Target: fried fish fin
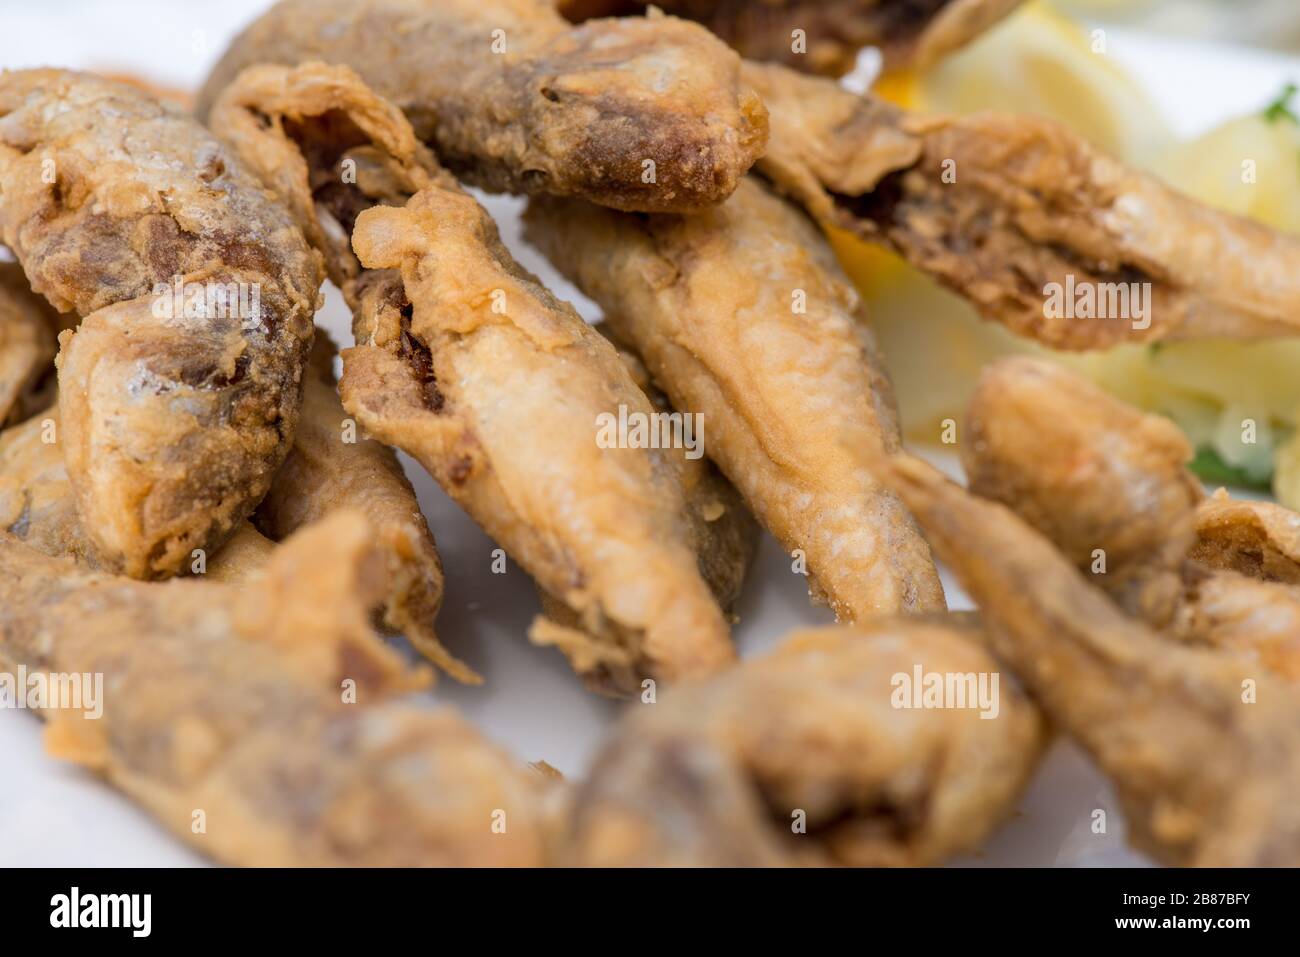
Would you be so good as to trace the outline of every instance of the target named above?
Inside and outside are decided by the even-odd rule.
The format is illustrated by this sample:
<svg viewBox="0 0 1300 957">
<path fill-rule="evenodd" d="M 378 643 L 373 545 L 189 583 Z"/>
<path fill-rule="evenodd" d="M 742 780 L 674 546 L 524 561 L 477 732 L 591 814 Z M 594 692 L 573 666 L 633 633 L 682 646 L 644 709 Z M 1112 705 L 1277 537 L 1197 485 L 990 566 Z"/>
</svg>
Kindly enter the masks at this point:
<svg viewBox="0 0 1300 957">
<path fill-rule="evenodd" d="M 741 82 L 739 57 L 700 26 L 671 18 L 605 19 L 574 28 L 545 0 L 376 0 L 359 7 L 350 0 L 283 0 L 243 32 L 219 62 L 200 95 L 200 115 L 205 115 L 224 87 L 245 67 L 257 63 L 297 64 L 311 59 L 350 65 L 376 90 L 406 112 L 417 133 L 455 174 L 470 183 L 495 191 L 576 195 L 623 209 L 685 212 L 713 205 L 728 196 L 764 148 L 768 121 L 761 100 Z"/>
<path fill-rule="evenodd" d="M 852 451 L 856 448 L 897 449 L 900 441 L 892 390 L 865 325 L 858 295 L 836 264 L 829 246 L 804 214 L 751 177 L 722 207 L 690 217 L 636 217 L 577 202 L 546 198 L 533 200 L 526 215 L 529 239 L 606 312 L 606 322 L 635 349 L 676 408 L 702 414 L 707 452 L 744 496 L 751 509 L 788 552 L 804 553 L 814 595 L 829 604 L 843 620 L 860 620 L 879 613 L 944 609 L 943 590 L 924 541 L 895 495 L 879 486 Z"/>
</svg>

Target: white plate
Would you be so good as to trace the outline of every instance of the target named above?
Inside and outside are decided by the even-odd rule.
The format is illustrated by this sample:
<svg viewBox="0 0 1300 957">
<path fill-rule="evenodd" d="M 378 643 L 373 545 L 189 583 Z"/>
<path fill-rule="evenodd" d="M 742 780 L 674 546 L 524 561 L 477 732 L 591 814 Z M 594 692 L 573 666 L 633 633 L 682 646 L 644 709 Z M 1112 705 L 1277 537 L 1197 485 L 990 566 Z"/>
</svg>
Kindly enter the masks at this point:
<svg viewBox="0 0 1300 957">
<path fill-rule="evenodd" d="M 512 565 L 505 576 L 490 573 L 492 543 L 437 487 L 419 467 L 405 461 L 439 545 L 447 573 L 446 602 L 437 626 L 445 642 L 487 677 L 485 688 L 464 688 L 445 678 L 432 694 L 460 708 L 486 732 L 527 760 L 544 759 L 571 777 L 580 775 L 619 706 L 584 692 L 557 651 L 529 646 L 524 631 L 539 608 L 529 579 Z M 39 721 L 24 713 L 0 710 L 0 865 L 143 866 L 200 864 L 203 860 L 92 775 L 43 756 Z M 203 2 L 45 0 L 0 14 L 0 66 L 11 68 L 47 65 L 132 72 L 185 88 L 196 88 L 235 32 L 269 4 L 255 0 Z M 1109 786 L 1072 745 L 1062 743 L 1052 751 L 1022 802 L 1019 813 L 976 855 L 956 863 L 976 865 L 1108 865 L 1144 863 L 1123 845 L 1119 813 Z M 1259 107 L 1288 79 L 1300 76 L 1300 60 L 1232 49 L 1164 40 L 1111 29 L 1111 51 L 1146 84 L 1178 133 L 1192 136 L 1227 117 Z M 765 541 L 741 605 L 736 641 L 747 657 L 772 647 L 793 626 L 830 622 L 830 614 L 807 604 L 805 579 L 792 573 L 788 559 L 769 536 Z M 519 239 L 519 199 L 482 196 L 519 260 L 593 321 L 600 312 Z M 342 343 L 351 342 L 348 314 L 333 289 L 318 321 Z M 1091 834 L 1092 810 L 1105 808 L 1112 825 L 1104 836 Z M 946 573 L 943 580 L 954 608 L 970 608 L 969 601 Z"/>
</svg>

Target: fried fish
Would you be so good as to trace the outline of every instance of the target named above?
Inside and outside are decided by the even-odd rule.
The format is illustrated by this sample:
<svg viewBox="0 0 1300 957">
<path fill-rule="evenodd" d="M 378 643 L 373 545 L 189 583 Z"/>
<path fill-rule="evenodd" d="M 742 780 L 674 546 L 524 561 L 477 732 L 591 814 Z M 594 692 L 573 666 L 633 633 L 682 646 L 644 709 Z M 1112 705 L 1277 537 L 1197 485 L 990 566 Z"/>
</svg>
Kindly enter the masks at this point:
<svg viewBox="0 0 1300 957">
<path fill-rule="evenodd" d="M 283 0 L 239 36 L 215 68 L 200 96 L 199 114 L 205 116 L 221 92 L 248 65 L 321 61 L 352 66 L 377 93 L 404 109 L 419 138 L 434 148 L 440 161 L 466 182 L 494 191 L 577 195 L 620 209 L 685 212 L 713 205 L 728 196 L 764 148 L 768 122 L 761 100 L 741 82 L 739 57 L 700 26 L 672 18 L 600 20 L 577 28 L 566 23 L 549 0 Z"/>
<path fill-rule="evenodd" d="M 67 70 L 25 70 L 0 75 L 0 237 L 22 263 L 33 289 L 56 309 L 82 318 L 76 331 L 62 334 L 59 361 L 61 443 L 84 525 L 106 567 L 140 578 L 168 577 L 181 569 L 196 548 L 214 552 L 261 500 L 292 442 L 300 398 L 300 380 L 313 332 L 312 320 L 322 276 L 319 260 L 291 219 L 232 154 L 191 118 L 133 88 Z"/>
</svg>

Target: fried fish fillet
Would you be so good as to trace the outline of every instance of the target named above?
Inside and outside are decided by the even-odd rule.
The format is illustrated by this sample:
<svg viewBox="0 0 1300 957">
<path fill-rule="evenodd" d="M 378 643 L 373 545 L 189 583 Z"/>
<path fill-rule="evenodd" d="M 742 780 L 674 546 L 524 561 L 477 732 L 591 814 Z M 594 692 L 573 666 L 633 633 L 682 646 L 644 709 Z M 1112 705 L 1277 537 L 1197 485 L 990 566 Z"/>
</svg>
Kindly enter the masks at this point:
<svg viewBox="0 0 1300 957">
<path fill-rule="evenodd" d="M 347 351 L 341 389 L 345 407 L 379 440 L 405 448 L 550 594 L 576 612 L 581 631 L 543 620 L 533 630 L 534 640 L 557 645 L 595 686 L 620 691 L 635 690 L 643 678 L 674 680 L 702 676 L 730 664 L 734 657 L 722 613 L 697 569 L 678 455 L 666 449 L 602 448 L 597 439 L 602 415 L 636 414 L 649 423 L 655 410 L 634 383 L 612 346 L 510 259 L 487 213 L 468 195 L 430 185 L 401 208 L 375 207 L 360 214 L 352 241 L 363 266 L 380 272 L 361 291 L 356 348 Z"/>
<path fill-rule="evenodd" d="M 431 144 L 444 164 L 465 181 L 495 191 L 576 195 L 621 209 L 684 212 L 713 205 L 728 196 L 764 148 L 768 121 L 761 100 L 740 81 L 739 57 L 700 26 L 672 18 L 604 20 L 573 28 L 543 0 L 283 0 L 237 38 L 210 76 L 200 96 L 200 115 L 205 115 L 223 89 L 244 67 L 259 63 L 288 64 L 317 60 L 354 67 L 371 87 L 405 111 L 421 140 Z"/>
<path fill-rule="evenodd" d="M 743 73 L 772 110 L 770 149 L 757 167 L 823 223 L 888 246 L 913 265 L 968 299 L 984 318 L 1000 322 L 1015 332 L 1059 349 L 1103 349 L 1120 343 L 1204 337 L 1253 338 L 1296 333 L 1300 326 L 1300 238 L 1278 233 L 1258 223 L 1204 207 L 1149 176 L 1109 158 L 1060 125 L 1033 117 L 990 113 L 959 117 L 909 115 L 876 98 L 857 96 L 824 79 L 807 77 L 778 66 L 747 63 Z"/>
<path fill-rule="evenodd" d="M 1048 361 L 1014 356 L 989 365 L 981 377 L 969 406 L 962 456 L 972 491 L 1009 507 L 1049 539 L 1125 610 L 1170 635 L 1256 660 L 1286 679 L 1300 678 L 1300 566 L 1295 563 L 1300 516 L 1268 503 L 1230 501 L 1224 492 L 1205 500 L 1199 481 L 1185 468 L 1193 452 L 1183 436 L 1170 421 L 1130 408 L 1078 376 Z"/>
<path fill-rule="evenodd" d="M 0 74 L 0 237 L 22 263 L 32 287 L 61 312 L 74 312 L 82 321 L 76 332 L 61 336 L 59 383 L 64 455 L 84 522 L 106 567 L 143 579 L 175 575 L 196 547 L 214 552 L 261 500 L 292 441 L 321 275 L 320 261 L 289 216 L 226 149 L 192 119 L 132 88 L 66 70 L 30 70 Z"/>
<path fill-rule="evenodd" d="M 892 391 L 863 318 L 859 296 L 837 265 L 830 247 L 804 214 L 751 177 L 721 207 L 690 217 L 629 215 L 573 200 L 538 198 L 527 211 L 528 238 L 606 312 L 606 322 L 638 352 L 674 407 L 703 415 L 706 450 L 788 552 L 803 552 L 814 596 L 830 605 L 842 620 L 863 620 L 874 614 L 945 609 L 943 592 L 927 546 L 895 495 L 879 486 L 852 451 L 859 446 L 892 451 L 900 446 Z"/>
<path fill-rule="evenodd" d="M 887 65 L 922 67 L 963 46 L 1013 11 L 1023 0 L 758 0 L 660 0 L 652 5 L 674 15 L 702 23 L 748 59 L 779 62 L 804 72 L 837 76 L 851 71 L 863 46 L 882 47 Z M 597 16 L 623 15 L 646 8 L 649 4 L 632 0 L 559 0 L 559 10 L 576 23 Z"/>
<path fill-rule="evenodd" d="M 48 386 L 53 382 L 53 363 L 56 352 L 57 314 L 44 299 L 32 293 L 20 265 L 0 261 L 0 425 L 20 421 L 49 404 Z"/>
<path fill-rule="evenodd" d="M 917 459 L 898 456 L 876 462 L 875 469 L 910 506 L 942 561 L 952 567 L 978 605 L 997 654 L 1013 668 L 1052 719 L 1079 741 L 1116 785 L 1124 808 L 1130 842 L 1167 864 L 1209 866 L 1300 866 L 1300 711 L 1291 687 L 1235 657 L 1172 643 L 1126 615 L 1080 573 L 1065 556 L 1004 506 L 972 496 Z"/>
<path fill-rule="evenodd" d="M 869 627 L 812 629 L 794 633 L 775 653 L 746 662 L 714 679 L 670 691 L 657 705 L 637 707 L 600 751 L 588 780 L 576 788 L 559 863 L 599 866 L 764 866 L 833 864 L 863 866 L 927 865 L 978 846 L 1011 811 L 1036 764 L 1047 734 L 1037 709 L 1009 675 L 999 676 L 996 716 L 982 719 L 978 707 L 927 710 L 899 706 L 899 676 L 936 673 L 990 678 L 1000 665 L 973 638 L 949 621 L 882 618 Z"/>
<path fill-rule="evenodd" d="M 536 865 L 543 851 L 534 784 L 524 771 L 456 716 L 395 697 L 413 678 L 368 626 L 369 613 L 383 601 L 385 559 L 373 546 L 375 531 L 355 512 L 332 515 L 282 546 L 263 580 L 241 587 L 187 580 L 146 584 L 86 571 L 0 536 L 0 664 L 11 670 L 103 675 L 102 716 L 96 721 L 73 711 L 47 710 L 47 745 L 54 753 L 94 768 L 194 848 L 224 863 L 256 866 Z M 356 681 L 356 703 L 347 704 L 341 682 Z"/>
<path fill-rule="evenodd" d="M 428 659 L 460 681 L 478 685 L 483 679 L 450 654 L 437 639 L 433 625 L 442 601 L 444 576 L 436 545 L 410 483 L 391 448 L 356 433 L 357 426 L 344 409 L 338 396 L 333 369 L 335 348 L 324 333 L 318 332 L 305 380 L 303 404 L 294 446 L 253 518 L 256 526 L 276 542 L 342 508 L 361 512 L 372 525 L 377 536 L 376 545 L 386 560 L 387 597 L 384 608 L 384 625 L 407 638 Z"/>
<path fill-rule="evenodd" d="M 438 166 L 397 109 L 375 94 L 346 66 L 249 67 L 222 95 L 211 114 L 212 126 L 261 174 L 324 249 L 331 274 L 353 306 L 358 347 L 344 351 L 343 403 L 371 434 L 410 453 L 539 582 L 550 620 L 537 623 L 534 638 L 561 646 L 580 673 L 607 690 L 633 691 L 643 677 L 679 677 L 716 668 L 732 656 L 718 605 L 701 594 L 701 584 L 712 585 L 723 603 L 734 599 L 754 551 L 752 523 L 721 479 L 677 449 L 600 449 L 597 415 L 655 411 L 611 346 L 513 262 L 484 211 Z M 354 240 L 361 263 L 348 244 L 362 209 L 373 206 L 374 230 L 368 263 L 361 238 Z M 398 209 L 420 188 L 425 199 Z M 660 610 L 669 615 L 662 625 L 651 625 Z"/>
</svg>

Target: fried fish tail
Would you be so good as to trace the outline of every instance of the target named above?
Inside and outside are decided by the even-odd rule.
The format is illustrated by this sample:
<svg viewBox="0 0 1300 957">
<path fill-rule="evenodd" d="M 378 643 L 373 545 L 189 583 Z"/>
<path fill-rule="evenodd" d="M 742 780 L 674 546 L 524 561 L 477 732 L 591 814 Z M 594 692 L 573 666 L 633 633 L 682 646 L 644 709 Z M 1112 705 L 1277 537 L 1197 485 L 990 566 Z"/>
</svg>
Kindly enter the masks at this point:
<svg viewBox="0 0 1300 957">
<path fill-rule="evenodd" d="M 348 0 L 284 0 L 238 36 L 209 78 L 200 97 L 200 114 L 205 116 L 225 86 L 245 67 L 260 63 L 295 65 L 312 59 L 351 66 L 378 92 L 405 111 L 419 136 L 459 178 L 493 191 L 576 195 L 627 210 L 691 211 L 724 200 L 763 150 L 768 122 L 761 100 L 739 80 L 739 57 L 701 27 L 671 18 L 602 20 L 574 28 L 555 11 L 550 0 L 376 0 L 360 7 Z"/>
<path fill-rule="evenodd" d="M 1051 717 L 1083 745 L 1118 787 L 1132 842 L 1169 864 L 1226 866 L 1294 866 L 1300 862 L 1300 821 L 1293 798 L 1300 780 L 1297 740 L 1300 714 L 1286 686 L 1233 658 L 1172 643 L 1125 615 L 1044 539 L 1002 505 L 975 498 L 920 461 L 900 456 L 875 462 L 875 470 L 910 506 L 940 558 L 952 567 L 978 605 L 998 655 L 1015 670 Z"/>
<path fill-rule="evenodd" d="M 908 115 L 879 100 L 852 94 L 831 83 L 770 65 L 746 64 L 743 74 L 772 108 L 772 142 L 758 168 L 823 223 L 887 245 L 916 267 L 965 297 L 984 318 L 1000 322 L 1015 332 L 1060 349 L 1103 349 L 1120 343 L 1210 337 L 1247 339 L 1296 333 L 1300 309 L 1300 240 L 1249 220 L 1210 209 L 1103 154 L 1060 125 L 1033 117 L 990 113 L 957 117 Z"/>
<path fill-rule="evenodd" d="M 691 217 L 636 217 L 573 201 L 544 198 L 533 201 L 526 215 L 529 239 L 606 312 L 606 322 L 636 350 L 675 408 L 699 414 L 703 423 L 703 448 L 740 491 L 757 517 L 797 559 L 804 556 L 815 595 L 848 621 L 876 614 L 944 609 L 945 599 L 927 547 L 898 499 L 863 470 L 854 449 L 895 450 L 900 443 L 892 390 L 862 320 L 859 296 L 839 269 L 827 243 L 802 213 L 751 178 L 720 208 Z"/>
<path fill-rule="evenodd" d="M 97 770 L 197 850 L 225 863 L 250 866 L 537 865 L 542 851 L 536 791 L 526 773 L 451 712 L 430 710 L 393 696 L 419 683 L 368 626 L 369 615 L 385 596 L 384 558 L 374 546 L 374 529 L 357 513 L 337 512 L 282 546 L 261 581 L 240 587 L 192 581 L 145 584 L 78 569 L 66 561 L 46 558 L 6 537 L 0 540 L 0 663 L 35 671 L 104 676 L 100 716 L 47 709 L 49 748 Z M 509 828 L 494 827 L 504 814 Z"/>
<path fill-rule="evenodd" d="M 373 436 L 407 450 L 549 593 L 574 611 L 583 631 L 540 622 L 534 637 L 560 646 L 577 669 L 599 687 L 630 692 L 645 678 L 676 680 L 714 672 L 734 659 L 725 621 L 696 567 L 680 470 L 670 450 L 638 447 L 606 432 L 624 414 L 652 421 L 653 407 L 634 383 L 613 347 L 511 260 L 486 212 L 465 194 L 431 185 L 402 208 L 373 207 L 358 217 L 353 243 L 362 265 L 373 271 L 361 295 L 356 348 L 346 352 L 341 391 L 345 405 Z"/>
<path fill-rule="evenodd" d="M 597 757 L 591 775 L 575 792 L 563 863 L 603 866 L 778 866 L 796 864 L 884 866 L 932 864 L 978 845 L 1010 812 L 1035 765 L 1047 735 L 1040 713 L 1013 680 L 998 683 L 998 714 L 986 719 L 976 709 L 899 709 L 897 675 L 924 672 L 996 675 L 1000 665 L 961 629 L 916 619 L 882 619 L 868 627 L 811 629 L 794 633 L 772 654 L 746 662 L 709 681 L 670 691 L 656 706 L 639 708 L 618 727 Z"/>
</svg>

